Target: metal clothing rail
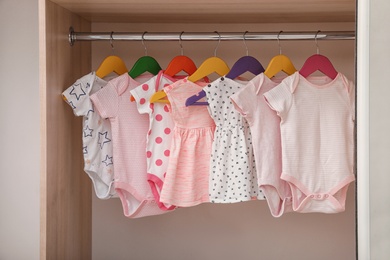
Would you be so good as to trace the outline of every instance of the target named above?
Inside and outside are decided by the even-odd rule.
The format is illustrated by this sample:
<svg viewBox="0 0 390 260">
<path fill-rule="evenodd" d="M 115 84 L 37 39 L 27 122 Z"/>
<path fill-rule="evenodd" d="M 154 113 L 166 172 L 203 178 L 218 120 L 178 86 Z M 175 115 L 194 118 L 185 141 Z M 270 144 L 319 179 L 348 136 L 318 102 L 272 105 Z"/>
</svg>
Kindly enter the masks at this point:
<svg viewBox="0 0 390 260">
<path fill-rule="evenodd" d="M 317 31 L 295 32 L 226 32 L 76 32 L 70 27 L 69 34 L 69 42 L 71 46 L 77 41 L 156 41 L 214 41 L 212 40 L 228 41 L 247 40 L 245 41 L 258 40 L 315 40 L 355 40 L 355 31 Z"/>
</svg>

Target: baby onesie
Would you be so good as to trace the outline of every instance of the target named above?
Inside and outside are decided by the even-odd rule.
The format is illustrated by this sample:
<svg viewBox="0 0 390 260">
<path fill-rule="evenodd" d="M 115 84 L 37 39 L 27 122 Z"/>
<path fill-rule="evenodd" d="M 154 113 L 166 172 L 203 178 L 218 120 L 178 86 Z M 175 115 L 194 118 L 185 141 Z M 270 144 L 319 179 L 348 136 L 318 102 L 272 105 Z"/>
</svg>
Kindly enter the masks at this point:
<svg viewBox="0 0 390 260">
<path fill-rule="evenodd" d="M 280 217 L 283 213 L 292 212 L 291 199 L 291 191 L 288 183 L 280 178 L 282 171 L 282 157 L 280 131 L 280 119 L 276 113 L 267 104 L 263 96 L 264 93 L 272 89 L 280 83 L 281 79 L 270 79 L 262 73 L 252 79 L 245 87 L 241 89 L 235 94 L 230 97 L 235 108 L 247 121 L 250 127 L 252 135 L 253 149 L 255 158 L 258 180 L 258 185 L 265 195 L 271 214 L 275 217 Z"/>
<path fill-rule="evenodd" d="M 73 111 L 76 116 L 83 116 L 83 124 L 82 136 L 83 146 L 84 170 L 92 180 L 96 196 L 101 199 L 107 199 L 117 195 L 113 186 L 114 175 L 112 143 L 111 141 L 112 137 L 110 122 L 102 118 L 96 111 L 90 99 L 90 96 L 105 86 L 108 83 L 95 75 L 95 71 L 79 79 L 71 86 L 62 93 L 64 100 L 72 107 Z"/>
<path fill-rule="evenodd" d="M 210 201 L 218 203 L 230 203 L 250 200 L 255 199 L 263 200 L 264 196 L 258 186 L 257 181 L 257 177 L 250 128 L 247 122 L 240 113 L 235 110 L 229 97 L 245 86 L 239 82 L 225 77 L 221 77 L 204 88 L 209 105 L 207 106 L 208 110 L 216 125 L 212 149 L 210 170 L 209 191 Z"/>
<path fill-rule="evenodd" d="M 294 211 L 305 213 L 312 212 L 335 213 L 344 211 L 347 190 L 349 185 L 355 178 L 353 171 L 354 141 L 354 84 L 340 73 L 333 80 L 325 76 L 310 76 L 306 79 L 297 72 L 283 80 L 281 84 L 264 94 L 267 101 L 271 108 L 275 110 L 281 118 L 282 170 L 281 178 L 289 183 L 292 193 L 292 206 Z"/>
<path fill-rule="evenodd" d="M 146 171 L 146 158 L 145 154 L 146 144 L 146 134 L 148 130 L 148 119 L 146 115 L 139 114 L 135 104 L 130 101 L 130 90 L 140 85 L 126 73 L 108 82 L 107 86 L 91 96 L 91 99 L 101 116 L 110 120 L 112 129 L 112 137 L 115 168 L 115 179 L 114 183 L 116 191 L 121 200 L 125 216 L 131 218 L 136 218 L 165 213 L 158 206 L 148 185 Z M 107 139 L 104 135 L 102 141 L 104 143 Z"/>
<path fill-rule="evenodd" d="M 147 179 L 155 198 L 162 210 L 170 210 L 176 206 L 166 205 L 160 202 L 160 195 L 168 165 L 170 151 L 172 131 L 174 126 L 173 121 L 169 112 L 168 104 L 164 103 L 150 103 L 149 100 L 154 93 L 173 83 L 175 79 L 173 79 L 161 71 L 156 76 L 134 89 L 130 91 L 136 102 L 139 113 L 144 114 L 148 114 L 149 118 L 149 130 L 147 134 L 147 147 L 146 151 L 147 163 Z"/>
<path fill-rule="evenodd" d="M 166 176 L 161 195 L 161 201 L 165 203 L 172 204 L 177 206 L 186 207 L 194 206 L 205 202 L 209 202 L 208 189 L 210 158 L 213 135 L 215 129 L 215 125 L 212 119 L 209 115 L 205 106 L 192 106 L 186 107 L 185 103 L 188 97 L 198 93 L 202 90 L 202 86 L 194 83 L 186 79 L 182 79 L 164 88 L 170 103 L 170 109 L 172 117 L 175 123 L 170 151 L 170 158 Z"/>
</svg>

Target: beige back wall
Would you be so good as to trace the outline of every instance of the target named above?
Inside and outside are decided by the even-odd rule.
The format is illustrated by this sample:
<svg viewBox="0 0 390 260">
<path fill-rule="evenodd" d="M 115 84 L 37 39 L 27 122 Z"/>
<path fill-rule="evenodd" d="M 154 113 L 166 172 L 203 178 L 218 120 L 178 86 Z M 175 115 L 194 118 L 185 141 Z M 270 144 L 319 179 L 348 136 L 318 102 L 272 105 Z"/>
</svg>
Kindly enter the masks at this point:
<svg viewBox="0 0 390 260">
<path fill-rule="evenodd" d="M 275 219 L 270 214 L 265 201 L 257 201 L 227 205 L 205 204 L 190 208 L 183 208 L 168 214 L 140 219 L 128 219 L 123 216 L 120 200 L 116 199 L 105 201 L 98 200 L 93 194 L 93 259 L 187 259 L 223 259 L 227 260 L 244 259 L 265 259 L 269 260 L 292 259 L 313 259 L 320 260 L 337 259 L 350 260 L 355 259 L 355 189 L 353 183 L 348 191 L 347 208 L 344 213 L 330 215 L 322 214 L 305 214 L 291 213 Z M 205 24 L 115 24 L 95 23 L 92 31 L 170 31 L 174 32 L 187 31 L 252 31 L 279 31 L 354 30 L 354 24 L 225 24 L 219 25 Z M 319 41 L 320 52 L 330 58 L 336 68 L 350 78 L 354 79 L 354 41 Z M 290 57 L 297 68 L 301 67 L 307 57 L 315 53 L 316 49 L 314 41 L 281 41 L 283 53 Z M 146 42 L 149 55 L 155 57 L 164 69 L 173 57 L 180 54 L 179 42 Z M 184 54 L 192 58 L 198 66 L 207 58 L 213 55 L 216 42 L 187 42 L 183 42 Z M 257 58 L 265 67 L 273 56 L 280 52 L 276 41 L 261 42 L 248 40 L 249 54 Z M 114 54 L 122 57 L 129 69 L 138 58 L 145 54 L 141 42 L 114 42 Z M 246 54 L 243 41 L 225 42 L 220 43 L 217 54 L 231 67 L 237 59 Z M 113 53 L 108 42 L 93 42 L 92 47 L 92 65 L 95 70 L 104 57 Z"/>
</svg>

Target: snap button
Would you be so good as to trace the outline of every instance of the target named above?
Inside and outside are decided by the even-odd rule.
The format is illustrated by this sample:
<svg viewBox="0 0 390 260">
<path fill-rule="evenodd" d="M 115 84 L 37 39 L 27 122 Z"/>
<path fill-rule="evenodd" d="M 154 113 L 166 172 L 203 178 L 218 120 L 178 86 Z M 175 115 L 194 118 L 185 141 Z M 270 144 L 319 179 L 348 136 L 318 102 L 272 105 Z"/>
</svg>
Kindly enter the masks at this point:
<svg viewBox="0 0 390 260">
<path fill-rule="evenodd" d="M 325 194 L 325 198 L 328 198 L 330 196 L 327 194 Z"/>
<path fill-rule="evenodd" d="M 317 195 L 317 198 L 321 198 L 321 195 Z"/>
<path fill-rule="evenodd" d="M 314 198 L 314 195 L 311 195 L 310 198 Z"/>
</svg>

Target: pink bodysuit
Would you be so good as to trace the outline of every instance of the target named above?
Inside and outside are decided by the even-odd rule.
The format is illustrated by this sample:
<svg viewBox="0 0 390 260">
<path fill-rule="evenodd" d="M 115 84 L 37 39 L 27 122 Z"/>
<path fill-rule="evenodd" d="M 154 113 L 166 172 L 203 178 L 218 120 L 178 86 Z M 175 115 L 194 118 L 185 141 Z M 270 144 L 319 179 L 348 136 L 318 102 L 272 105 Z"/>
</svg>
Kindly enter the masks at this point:
<svg viewBox="0 0 390 260">
<path fill-rule="evenodd" d="M 145 150 L 146 148 L 146 134 L 148 130 L 149 121 L 147 115 L 142 115 L 138 113 L 135 103 L 130 102 L 130 90 L 140 85 L 126 73 L 108 82 L 107 86 L 91 96 L 91 99 L 99 113 L 103 118 L 107 118 L 111 121 L 113 148 L 113 158 L 115 167 L 114 176 L 115 178 L 114 185 L 122 204 L 125 216 L 131 218 L 135 218 L 161 214 L 165 212 L 158 207 L 147 181 L 146 160 Z"/>
<path fill-rule="evenodd" d="M 332 80 L 325 76 L 310 76 L 306 79 L 297 72 L 283 80 L 281 84 L 264 94 L 269 105 L 277 112 L 281 119 L 280 128 L 281 126 L 282 159 L 283 165 L 281 178 L 289 183 L 292 193 L 292 205 L 294 211 L 305 213 L 313 212 L 330 213 L 337 213 L 345 210 L 345 203 L 348 186 L 355 178 L 353 171 L 354 139 L 354 84 L 340 73 Z"/>
<path fill-rule="evenodd" d="M 215 127 L 215 123 L 208 113 L 206 106 L 184 106 L 187 98 L 202 91 L 202 86 L 196 84 L 191 82 L 186 79 L 182 79 L 164 88 L 170 102 L 171 114 L 175 124 L 170 152 L 170 158 L 167 172 L 161 195 L 161 202 L 183 207 L 193 206 L 205 202 L 209 202 L 209 170 L 212 144 Z"/>
<path fill-rule="evenodd" d="M 280 119 L 274 110 L 272 110 L 265 101 L 263 94 L 272 89 L 280 83 L 281 79 L 272 80 L 262 73 L 255 77 L 242 89 L 230 97 L 237 110 L 245 117 L 249 124 L 251 129 L 253 146 L 258 178 L 258 185 L 266 197 L 271 214 L 275 217 L 279 217 L 284 213 L 292 211 L 291 197 L 291 190 L 287 182 L 280 178 L 282 171 L 282 157 L 280 131 Z"/>
</svg>

